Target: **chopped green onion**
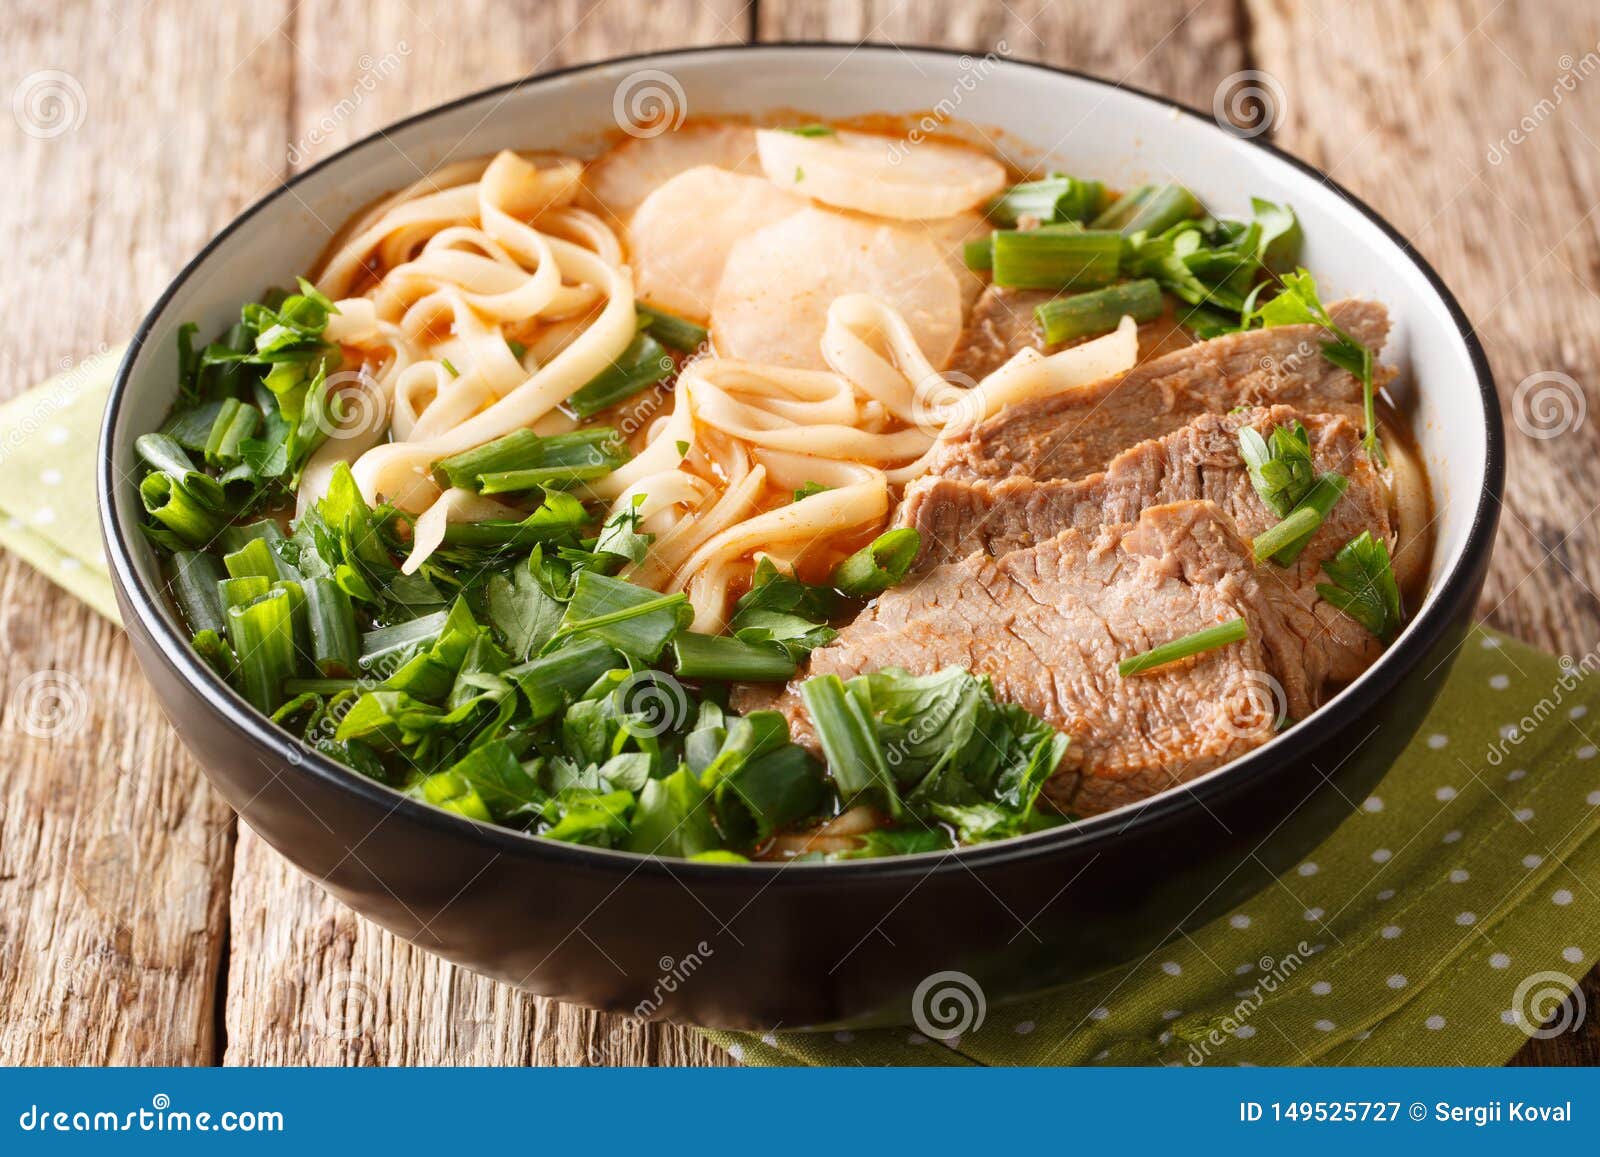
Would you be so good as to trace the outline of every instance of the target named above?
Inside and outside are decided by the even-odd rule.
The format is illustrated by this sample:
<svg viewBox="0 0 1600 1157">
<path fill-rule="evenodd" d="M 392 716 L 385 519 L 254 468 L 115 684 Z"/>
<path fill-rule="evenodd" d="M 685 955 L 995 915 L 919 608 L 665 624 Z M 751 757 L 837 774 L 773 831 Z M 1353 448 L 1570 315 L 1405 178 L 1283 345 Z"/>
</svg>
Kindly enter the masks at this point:
<svg viewBox="0 0 1600 1157">
<path fill-rule="evenodd" d="M 963 262 L 970 270 L 986 272 L 992 270 L 993 233 L 983 238 L 966 242 L 963 246 Z"/>
<path fill-rule="evenodd" d="M 352 676 L 358 670 L 360 655 L 360 641 L 351 596 L 330 577 L 315 577 L 306 580 L 303 587 L 307 607 L 311 641 L 311 653 L 318 671 L 325 677 Z"/>
<path fill-rule="evenodd" d="M 232 553 L 243 548 L 253 540 L 262 539 L 270 543 L 280 540 L 284 537 L 281 527 L 273 520 L 269 518 L 245 524 L 233 524 L 225 528 L 217 537 L 214 548 L 224 554 Z"/>
<path fill-rule="evenodd" d="M 228 613 L 228 639 L 237 659 L 243 695 L 258 709 L 269 714 L 284 702 L 284 681 L 294 675 L 296 657 L 292 599 L 288 591 L 271 592 L 245 606 L 230 606 Z"/>
<path fill-rule="evenodd" d="M 823 767 L 805 748 L 788 742 L 776 750 L 748 760 L 710 784 L 717 823 L 731 841 L 747 847 L 759 843 L 798 821 L 821 812 L 827 796 Z"/>
<path fill-rule="evenodd" d="M 1322 522 L 1322 514 L 1313 507 L 1300 506 L 1276 524 L 1254 538 L 1252 546 L 1255 562 L 1261 563 L 1298 542 L 1313 535 Z"/>
<path fill-rule="evenodd" d="M 901 581 L 909 571 L 920 550 L 921 541 L 919 532 L 912 528 L 899 528 L 885 532 L 868 545 L 839 563 L 831 577 L 831 586 L 845 594 L 859 599 L 878 594 Z"/>
<path fill-rule="evenodd" d="M 1242 617 L 1203 629 L 1123 660 L 1118 665 L 1119 676 L 1127 677 L 1226 645 L 1244 640 L 1248 634 L 1247 621 Z"/>
<path fill-rule="evenodd" d="M 530 429 L 519 429 L 487 443 L 440 460 L 433 465 L 434 479 L 443 487 L 474 488 L 479 475 L 485 472 L 518 468 L 536 460 L 545 439 Z"/>
<path fill-rule="evenodd" d="M 196 469 L 189 456 L 175 439 L 166 434 L 145 434 L 136 439 L 135 448 L 140 457 L 155 470 L 169 477 L 173 482 L 182 487 L 199 503 L 213 509 L 220 509 L 224 504 L 223 490 L 217 480 Z"/>
<path fill-rule="evenodd" d="M 221 635 L 226 632 L 226 619 L 217 584 L 224 579 L 223 570 L 215 556 L 205 552 L 181 551 L 174 554 L 172 562 L 172 575 L 169 586 L 187 625 L 196 634 L 209 630 Z"/>
<path fill-rule="evenodd" d="M 487 496 L 505 493 L 518 492 L 547 487 L 559 487 L 572 483 L 598 480 L 611 473 L 616 467 L 608 462 L 601 462 L 590 465 L 538 467 L 518 470 L 483 473 L 479 479 L 479 493 Z"/>
<path fill-rule="evenodd" d="M 1126 236 L 1134 233 L 1159 234 L 1182 221 L 1199 216 L 1202 211 L 1200 204 L 1190 191 L 1178 184 L 1166 184 L 1149 192 L 1134 208 L 1130 216 L 1117 227 Z"/>
<path fill-rule="evenodd" d="M 1318 529 L 1348 488 L 1349 480 L 1336 472 L 1328 472 L 1321 475 L 1311 489 L 1290 514 L 1289 519 L 1308 511 L 1315 515 L 1315 523 L 1310 523 L 1307 531 L 1269 554 L 1278 566 L 1288 567 L 1295 563 Z"/>
<path fill-rule="evenodd" d="M 1013 185 L 994 198 L 985 209 L 986 216 L 1002 225 L 1015 226 L 1021 218 L 1032 217 L 1042 224 L 1066 222 L 1082 223 L 1097 211 L 1105 195 L 1102 182 L 1077 179 L 1053 172 L 1048 178 Z"/>
<path fill-rule="evenodd" d="M 376 628 L 363 634 L 360 641 L 360 666 L 370 667 L 383 657 L 396 652 L 407 652 L 432 643 L 444 631 L 449 619 L 449 611 L 440 611 L 406 621 Z"/>
<path fill-rule="evenodd" d="M 636 302 L 635 309 L 644 323 L 643 329 L 663 345 L 684 353 L 693 353 L 703 347 L 709 334 L 705 328 L 682 318 Z"/>
<path fill-rule="evenodd" d="M 654 338 L 645 332 L 637 335 L 615 362 L 608 366 L 566 400 L 566 408 L 579 417 L 587 417 L 624 401 L 668 376 L 675 368 L 674 361 Z"/>
<path fill-rule="evenodd" d="M 1030 217 L 1042 223 L 1058 220 L 1057 208 L 1062 199 L 1072 192 L 1074 181 L 1067 177 L 1053 177 L 1040 180 L 1019 183 L 1011 186 L 995 196 L 984 209 L 985 215 L 991 220 L 1008 227 L 1015 227 L 1021 219 Z"/>
<path fill-rule="evenodd" d="M 822 137 L 836 135 L 836 130 L 829 126 L 819 123 L 812 123 L 795 127 L 785 128 L 781 130 L 800 137 Z"/>
<path fill-rule="evenodd" d="M 998 286 L 1057 290 L 1071 288 L 1089 289 L 1111 284 L 1118 279 L 1123 240 L 1121 233 L 1108 231 L 1072 231 L 1042 228 L 1028 231 L 1003 230 L 993 233 L 992 271 L 994 283 Z"/>
<path fill-rule="evenodd" d="M 748 643 L 732 637 L 683 632 L 673 642 L 677 675 L 682 678 L 758 682 L 782 682 L 793 676 L 798 665 L 785 649 L 773 643 Z"/>
<path fill-rule="evenodd" d="M 809 678 L 800 685 L 800 692 L 842 801 L 847 806 L 859 800 L 868 799 L 881 805 L 896 817 L 903 810 L 893 776 L 876 736 L 872 720 L 865 708 L 836 675 L 827 674 Z"/>
<path fill-rule="evenodd" d="M 1121 230 L 1134 216 L 1155 191 L 1155 185 L 1146 184 L 1138 186 L 1120 195 L 1097 216 L 1090 223 L 1090 228 L 1097 230 Z"/>
<path fill-rule="evenodd" d="M 284 577 L 277 560 L 264 538 L 256 538 L 249 541 L 241 548 L 224 556 L 223 563 L 230 577 L 241 578 L 258 575 L 273 583 Z"/>
<path fill-rule="evenodd" d="M 196 498 L 186 485 L 165 473 L 151 473 L 142 480 L 139 487 L 140 498 L 145 511 L 184 542 L 195 547 L 205 546 L 224 525 L 226 515 Z"/>
<path fill-rule="evenodd" d="M 530 706 L 532 724 L 544 723 L 562 710 L 567 700 L 583 692 L 605 673 L 623 664 L 622 657 L 607 642 L 597 637 L 576 637 L 552 653 L 535 658 L 505 671 L 503 676 L 521 691 Z"/>
<path fill-rule="evenodd" d="M 530 489 L 577 480 L 588 480 L 604 476 L 627 460 L 627 451 L 614 428 L 596 427 L 545 437 L 526 429 L 518 430 L 476 448 L 442 459 L 434 465 L 433 474 L 441 486 L 475 489 L 484 494 Z"/>
<path fill-rule="evenodd" d="M 217 587 L 218 596 L 224 610 L 246 606 L 266 596 L 271 591 L 271 580 L 260 575 L 252 575 L 248 577 L 224 579 L 218 582 Z"/>
<path fill-rule="evenodd" d="M 1151 321 L 1160 316 L 1164 305 L 1160 288 L 1154 279 L 1141 279 L 1044 303 L 1036 308 L 1035 314 L 1044 331 L 1046 342 L 1050 344 L 1107 333 L 1115 329 L 1123 316 L 1131 316 L 1139 323 Z"/>
<path fill-rule="evenodd" d="M 240 443 L 254 434 L 261 420 L 261 413 L 256 408 L 233 397 L 222 399 L 208 436 L 204 450 L 205 461 L 215 466 L 238 461 L 240 457 Z"/>
<path fill-rule="evenodd" d="M 444 543 L 451 546 L 504 551 L 529 548 L 537 544 L 562 537 L 592 522 L 593 518 L 577 498 L 559 491 L 547 491 L 545 503 L 521 521 L 503 520 L 486 520 L 474 523 L 450 523 L 444 531 Z"/>
<path fill-rule="evenodd" d="M 335 695 L 343 692 L 361 690 L 362 681 L 355 678 L 322 678 L 293 678 L 285 681 L 284 688 L 285 695 L 296 696 L 304 694 Z"/>
<path fill-rule="evenodd" d="M 441 362 L 442 367 L 447 371 L 452 378 L 456 378 L 460 376 L 459 372 L 448 358 L 443 358 Z"/>
</svg>

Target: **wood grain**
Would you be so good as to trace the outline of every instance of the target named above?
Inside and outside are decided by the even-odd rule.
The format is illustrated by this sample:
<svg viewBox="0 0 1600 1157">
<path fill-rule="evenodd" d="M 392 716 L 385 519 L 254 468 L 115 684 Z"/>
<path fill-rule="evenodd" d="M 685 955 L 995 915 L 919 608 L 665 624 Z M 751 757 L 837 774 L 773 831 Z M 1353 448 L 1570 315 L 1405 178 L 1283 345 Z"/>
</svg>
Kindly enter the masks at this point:
<svg viewBox="0 0 1600 1157">
<path fill-rule="evenodd" d="M 0 287 L 9 338 L 0 348 L 0 399 L 127 333 L 181 263 L 238 210 L 290 173 L 396 118 L 463 93 L 554 66 L 652 48 L 764 38 L 937 44 L 1059 63 L 1207 107 L 1223 78 L 1248 67 L 1270 72 L 1287 94 L 1273 138 L 1328 169 L 1407 231 L 1455 289 L 1478 326 L 1500 382 L 1513 444 L 1501 543 L 1482 608 L 1494 623 L 1550 648 L 1581 654 L 1600 643 L 1600 554 L 1596 550 L 1600 345 L 1600 74 L 1541 112 L 1566 71 L 1600 43 L 1600 15 L 1587 0 L 1286 3 L 1273 0 L 1164 0 L 1112 8 L 1094 1 L 624 0 L 586 4 L 537 0 L 265 0 L 245 7 L 158 2 L 124 11 L 78 0 L 36 12 L 15 0 L 0 0 L 0 75 L 9 89 L 54 69 L 81 86 L 82 122 L 45 140 L 14 119 L 0 126 L 0 164 L 29 195 L 0 205 L 0 239 L 15 257 Z M 727 1059 L 690 1032 L 635 1024 L 516 993 L 419 952 L 336 905 L 230 817 L 162 721 L 121 635 L 5 553 L 0 557 L 0 967 L 0 1063 L 719 1064 Z M 1586 392 L 1588 417 L 1558 438 L 1531 438 L 1517 426 L 1516 384 L 1545 370 L 1567 374 Z M 1600 1063 L 1600 1033 L 1531 1043 L 1521 1063 Z M 1523 142 L 1491 152 L 1526 115 L 1539 121 Z"/>
<path fill-rule="evenodd" d="M 213 1062 L 216 984 L 225 935 L 232 820 L 162 718 L 120 632 L 7 554 L 0 556 L 0 921 L 0 1064 L 192 1064 Z M 137 29 L 118 26 L 114 12 L 84 3 L 37 8 L 8 4 L 0 44 L 0 70 L 8 93 L 23 85 L 49 85 L 65 101 L 31 119 L 8 116 L 0 127 L 0 166 L 18 191 L 0 217 L 0 240 L 17 272 L 0 279 L 0 306 L 8 336 L 0 351 L 0 396 L 10 396 L 95 348 L 123 340 L 182 262 L 271 181 L 290 90 L 289 52 L 272 34 L 288 5 L 192 6 L 174 1 L 147 8 Z M 173 67 L 183 45 L 207 44 L 226 65 L 211 69 Z"/>
<path fill-rule="evenodd" d="M 1600 297 L 1600 54 L 1600 10 L 1586 0 L 1553 0 L 1534 8 L 1483 0 L 1436 0 L 1427 4 L 1281 3 L 1249 0 L 1252 63 L 1276 78 L 1286 95 L 1275 141 L 1317 164 L 1387 215 L 1457 292 L 1486 349 L 1499 386 L 1509 439 L 1508 483 L 1496 555 L 1481 608 L 1491 623 L 1538 645 L 1576 657 L 1600 645 L 1600 527 L 1595 524 L 1600 483 Z M 1592 1022 L 1587 1030 L 1529 1044 L 1518 1060 L 1537 1063 L 1600 1063 L 1600 1032 Z M 1576 416 L 1580 398 L 1587 417 L 1546 421 L 1518 384 L 1546 371 L 1568 375 L 1557 383 Z M 1537 122 L 1520 144 L 1507 139 L 1527 116 Z M 1589 53 L 1588 78 L 1563 86 Z M 1595 1008 L 1598 972 L 1585 983 L 1588 1006 Z"/>
</svg>

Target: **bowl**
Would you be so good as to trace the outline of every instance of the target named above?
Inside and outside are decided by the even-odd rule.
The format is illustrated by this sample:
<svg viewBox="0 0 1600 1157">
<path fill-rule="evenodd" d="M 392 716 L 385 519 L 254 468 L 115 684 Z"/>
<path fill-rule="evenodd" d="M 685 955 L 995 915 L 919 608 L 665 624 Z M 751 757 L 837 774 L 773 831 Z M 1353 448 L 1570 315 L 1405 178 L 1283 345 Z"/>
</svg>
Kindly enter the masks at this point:
<svg viewBox="0 0 1600 1157">
<path fill-rule="evenodd" d="M 169 717 L 216 787 L 258 834 L 336 897 L 402 938 L 465 967 L 541 995 L 649 1018 L 741 1029 L 832 1027 L 908 1021 L 916 987 L 935 972 L 964 972 L 992 1004 L 1083 978 L 1127 961 L 1239 904 L 1303 858 L 1373 789 L 1415 730 L 1447 675 L 1486 576 L 1503 482 L 1503 433 L 1492 379 L 1470 323 L 1437 275 L 1395 228 L 1320 172 L 1263 142 L 1221 128 L 1210 116 L 1119 85 L 1041 65 L 927 49 L 801 44 L 688 50 L 639 56 L 557 71 L 464 98 L 404 121 L 320 162 L 243 213 L 184 268 L 141 324 L 116 378 L 104 424 L 98 484 L 109 563 L 130 640 Z M 1251 194 L 1294 205 L 1306 229 L 1305 261 L 1331 297 L 1368 294 L 1385 302 L 1396 322 L 1385 357 L 1402 369 L 1402 394 L 1435 487 L 1437 539 L 1426 601 L 1384 658 L 1311 717 L 1233 764 L 1140 804 L 1036 835 L 958 851 L 833 865 L 706 865 L 565 845 L 482 824 L 414 802 L 306 749 L 251 708 L 198 658 L 162 593 L 157 561 L 141 532 L 133 439 L 158 425 L 176 395 L 178 326 L 191 320 L 213 333 L 235 317 L 240 303 L 310 267 L 340 221 L 439 162 L 511 148 L 593 148 L 617 129 L 616 115 L 642 91 L 668 101 L 668 112 L 756 117 L 800 108 L 819 120 L 889 113 L 915 134 L 981 125 L 1021 163 L 1043 160 L 1125 187 L 1147 177 L 1181 180 L 1218 211 L 1247 213 Z"/>
</svg>

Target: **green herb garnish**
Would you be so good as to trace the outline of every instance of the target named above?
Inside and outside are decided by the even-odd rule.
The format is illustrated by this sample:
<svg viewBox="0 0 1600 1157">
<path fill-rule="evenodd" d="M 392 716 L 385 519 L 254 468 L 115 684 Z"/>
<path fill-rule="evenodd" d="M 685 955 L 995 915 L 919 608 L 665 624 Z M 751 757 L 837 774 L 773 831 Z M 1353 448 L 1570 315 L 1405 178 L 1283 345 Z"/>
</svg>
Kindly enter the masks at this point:
<svg viewBox="0 0 1600 1157">
<path fill-rule="evenodd" d="M 1373 373 L 1374 361 L 1372 351 L 1337 325 L 1320 301 L 1314 279 L 1303 268 L 1282 276 L 1280 291 L 1253 311 L 1246 320 L 1270 327 L 1299 324 L 1315 324 L 1333 336 L 1322 344 L 1322 352 L 1329 362 L 1348 371 L 1360 381 L 1362 389 L 1365 430 L 1363 444 L 1369 456 L 1381 466 L 1387 463 L 1377 435 Z"/>
<path fill-rule="evenodd" d="M 1128 677 L 1230 644 L 1244 640 L 1248 635 L 1248 626 L 1245 619 L 1241 617 L 1197 631 L 1120 661 L 1118 667 L 1119 676 Z"/>
<path fill-rule="evenodd" d="M 1296 422 L 1274 428 L 1266 438 L 1248 424 L 1238 429 L 1239 448 L 1253 488 L 1268 508 L 1281 519 L 1287 516 L 1313 487 L 1316 477 L 1308 432 L 1302 423 Z"/>
<path fill-rule="evenodd" d="M 1335 556 L 1324 561 L 1321 567 L 1333 583 L 1316 585 L 1319 595 L 1384 642 L 1388 642 L 1398 633 L 1404 621 L 1398 588 L 1392 569 L 1388 548 L 1384 542 L 1364 531 L 1342 548 Z"/>
</svg>

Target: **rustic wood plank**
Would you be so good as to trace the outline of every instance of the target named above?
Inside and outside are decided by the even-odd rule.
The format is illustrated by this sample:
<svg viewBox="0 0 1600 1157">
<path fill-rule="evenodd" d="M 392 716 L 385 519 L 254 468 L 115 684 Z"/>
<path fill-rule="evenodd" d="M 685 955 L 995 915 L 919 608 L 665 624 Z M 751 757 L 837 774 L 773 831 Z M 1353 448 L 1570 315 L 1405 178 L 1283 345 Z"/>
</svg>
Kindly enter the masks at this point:
<svg viewBox="0 0 1600 1157">
<path fill-rule="evenodd" d="M 1218 80 L 1243 66 L 1243 29 L 1233 0 L 1155 0 L 1112 7 L 1086 0 L 1009 0 L 1005 3 L 909 3 L 899 0 L 761 0 L 758 25 L 761 40 L 824 39 L 852 42 L 866 41 L 953 47 L 980 54 L 989 52 L 1079 69 L 1189 103 L 1210 104 Z"/>
<path fill-rule="evenodd" d="M 726 1064 L 723 1054 L 687 1030 L 651 1026 L 535 998 L 466 972 L 394 938 L 333 901 L 248 830 L 240 830 L 230 904 L 232 919 L 226 1007 L 226 1064 Z M 296 50 L 294 119 L 288 127 L 302 166 L 395 119 L 466 92 L 560 65 L 649 49 L 741 39 L 750 23 L 737 0 L 711 4 L 682 0 L 645 5 L 524 2 L 523 3 L 305 3 L 288 29 Z M 483 35 L 461 36 L 460 29 L 480 29 Z"/>
<path fill-rule="evenodd" d="M 1594 497 L 1600 486 L 1600 406 L 1593 389 L 1600 376 L 1600 121 L 1593 92 L 1579 92 L 1600 70 L 1600 13 L 1587 0 L 1556 0 L 1533 9 L 1486 0 L 1436 0 L 1427 4 L 1279 3 L 1249 0 L 1255 65 L 1276 77 L 1287 95 L 1276 141 L 1325 168 L 1390 218 L 1439 269 L 1478 328 L 1500 388 L 1509 437 L 1508 487 L 1495 560 L 1481 608 L 1492 623 L 1539 645 L 1576 656 L 1591 650 L 1600 633 L 1600 535 Z M 1600 1059 L 1600 1025 L 1592 1015 L 1586 1029 L 1527 1046 L 1518 1062 L 1596 1064 Z M 1545 373 L 1558 405 L 1542 414 L 1518 384 Z M 1599 971 L 1585 985 L 1591 1010 L 1600 991 Z"/>
<path fill-rule="evenodd" d="M 231 864 L 232 814 L 209 789 L 159 713 L 121 633 L 7 553 L 0 553 L 0 860 L 0 1064 L 193 1064 L 213 1061 L 216 990 Z M 288 89 L 288 52 L 271 38 L 289 5 L 195 6 L 167 0 L 136 11 L 73 2 L 43 8 L 7 2 L 0 16 L 0 75 L 41 102 L 0 126 L 0 167 L 19 191 L 0 207 L 0 243 L 12 257 L 12 274 L 0 280 L 0 310 L 12 338 L 0 350 L 0 398 L 12 395 L 98 347 L 122 341 L 180 265 L 221 225 L 276 178 Z M 206 45 L 224 68 L 175 67 L 180 43 Z"/>
</svg>

